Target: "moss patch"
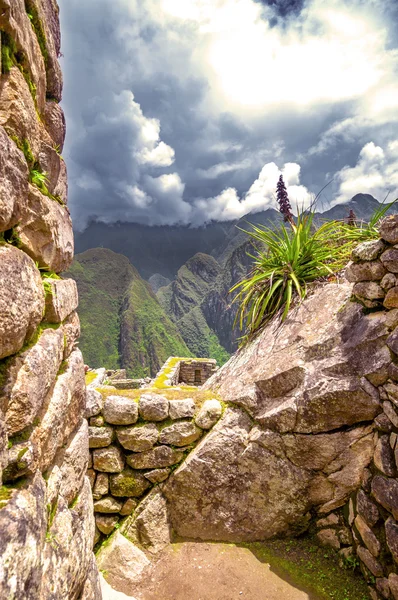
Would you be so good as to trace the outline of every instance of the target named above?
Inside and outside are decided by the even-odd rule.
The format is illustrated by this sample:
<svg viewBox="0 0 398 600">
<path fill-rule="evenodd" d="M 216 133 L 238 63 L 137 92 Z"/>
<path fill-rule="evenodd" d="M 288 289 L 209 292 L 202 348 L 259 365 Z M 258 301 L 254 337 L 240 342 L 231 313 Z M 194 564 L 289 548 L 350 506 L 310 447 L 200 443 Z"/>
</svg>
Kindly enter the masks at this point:
<svg viewBox="0 0 398 600">
<path fill-rule="evenodd" d="M 90 385 L 96 378 L 97 377 L 97 373 L 93 372 L 87 372 L 85 376 L 85 380 L 86 386 Z"/>
<path fill-rule="evenodd" d="M 45 65 L 48 66 L 48 57 L 47 42 L 43 24 L 39 16 L 35 3 L 30 0 L 25 0 L 25 8 L 28 16 L 31 22 L 32 28 L 36 35 L 38 41 Z"/>
</svg>

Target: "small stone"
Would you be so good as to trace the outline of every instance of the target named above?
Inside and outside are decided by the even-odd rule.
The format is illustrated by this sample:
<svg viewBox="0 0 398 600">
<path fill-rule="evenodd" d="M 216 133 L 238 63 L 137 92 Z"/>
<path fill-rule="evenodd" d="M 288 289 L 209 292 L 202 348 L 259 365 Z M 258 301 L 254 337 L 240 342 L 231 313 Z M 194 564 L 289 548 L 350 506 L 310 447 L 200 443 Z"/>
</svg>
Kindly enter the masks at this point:
<svg viewBox="0 0 398 600">
<path fill-rule="evenodd" d="M 389 435 L 380 435 L 377 441 L 375 450 L 374 455 L 374 463 L 377 469 L 379 469 L 381 472 L 390 477 L 395 477 L 397 473 L 395 464 L 394 455 L 389 442 Z"/>
<path fill-rule="evenodd" d="M 389 549 L 392 555 L 395 562 L 398 563 L 398 523 L 394 519 L 390 517 L 385 523 L 386 540 Z"/>
<path fill-rule="evenodd" d="M 128 498 L 123 505 L 122 509 L 120 511 L 120 515 L 123 516 L 128 516 L 132 514 L 132 513 L 138 505 L 138 501 L 134 498 Z"/>
<path fill-rule="evenodd" d="M 395 427 L 398 428 L 398 417 L 397 413 L 396 413 L 392 403 L 388 401 L 384 401 L 382 407 L 383 405 L 383 410 L 384 412 Z"/>
<path fill-rule="evenodd" d="M 376 260 L 385 248 L 385 244 L 381 239 L 374 241 L 367 241 L 363 242 L 356 247 L 352 252 L 352 259 L 355 261 L 371 261 Z"/>
<path fill-rule="evenodd" d="M 316 535 L 317 539 L 321 545 L 331 547 L 336 550 L 340 549 L 340 542 L 337 535 L 336 531 L 333 529 L 325 529 L 320 531 Z"/>
<path fill-rule="evenodd" d="M 122 502 L 110 496 L 108 496 L 94 502 L 94 512 L 107 513 L 119 513 L 123 506 Z"/>
<path fill-rule="evenodd" d="M 140 497 L 145 491 L 151 487 L 151 483 L 145 478 L 143 474 L 126 467 L 122 472 L 116 475 L 110 475 L 110 488 L 112 496 L 121 497 Z"/>
<path fill-rule="evenodd" d="M 393 215 L 389 215 L 384 218 L 381 222 L 379 226 L 379 233 L 381 238 L 386 241 L 392 244 L 398 244 L 398 215 L 394 214 Z"/>
<path fill-rule="evenodd" d="M 138 407 L 136 402 L 127 397 L 112 395 L 105 400 L 103 411 L 103 416 L 108 423 L 118 425 L 128 425 L 136 423 L 138 419 Z"/>
<path fill-rule="evenodd" d="M 215 399 L 205 401 L 198 414 L 195 419 L 195 423 L 202 429 L 208 430 L 214 426 L 221 416 L 222 412 L 222 407 L 220 402 Z"/>
<path fill-rule="evenodd" d="M 355 525 L 363 541 L 373 556 L 377 557 L 380 552 L 380 544 L 374 533 L 366 523 L 364 519 L 358 514 L 355 520 Z"/>
<path fill-rule="evenodd" d="M 108 494 L 109 492 L 109 478 L 108 474 L 104 473 L 98 473 L 94 486 L 93 491 L 94 494 L 98 496 L 104 496 Z"/>
<path fill-rule="evenodd" d="M 191 444 L 199 439 L 202 433 L 202 431 L 191 422 L 185 422 L 180 422 L 164 428 L 160 433 L 159 443 L 164 444 L 173 445 L 179 447 Z"/>
<path fill-rule="evenodd" d="M 398 248 L 390 248 L 381 254 L 380 259 L 383 264 L 387 270 L 393 273 L 398 273 Z"/>
<path fill-rule="evenodd" d="M 90 388 L 87 388 L 86 401 L 86 408 L 85 417 L 88 418 L 98 415 L 102 411 L 104 403 L 104 399 L 100 393 L 94 389 Z"/>
<path fill-rule="evenodd" d="M 91 469 L 93 465 L 92 454 L 90 451 L 89 455 L 87 468 L 90 469 Z"/>
<path fill-rule="evenodd" d="M 159 439 L 159 432 L 155 424 L 151 423 L 139 425 L 132 427 L 121 428 L 117 430 L 117 437 L 120 443 L 125 449 L 137 452 L 143 452 L 151 449 Z"/>
<path fill-rule="evenodd" d="M 397 285 L 397 280 L 395 275 L 391 273 L 387 273 L 383 278 L 380 283 L 381 286 L 386 292 Z"/>
<path fill-rule="evenodd" d="M 330 513 L 327 517 L 320 519 L 316 522 L 316 526 L 319 528 L 333 526 L 333 525 L 337 525 L 339 522 L 339 516 L 334 513 Z"/>
<path fill-rule="evenodd" d="M 350 565 L 353 554 L 353 548 L 351 547 L 347 547 L 342 549 L 339 551 L 339 564 L 340 568 L 344 568 Z"/>
<path fill-rule="evenodd" d="M 182 460 L 184 456 L 184 453 L 176 450 L 174 450 L 167 446 L 158 446 L 153 449 L 146 452 L 129 455 L 127 458 L 127 462 L 133 469 L 153 469 L 167 467 L 176 464 Z"/>
<path fill-rule="evenodd" d="M 89 426 L 89 448 L 101 448 L 109 446 L 111 444 L 113 436 L 113 429 L 110 427 L 97 427 Z"/>
<path fill-rule="evenodd" d="M 346 269 L 345 276 L 348 281 L 353 283 L 357 282 L 374 281 L 380 281 L 386 273 L 385 267 L 378 261 L 372 261 L 374 262 L 357 263 L 353 263 Z"/>
<path fill-rule="evenodd" d="M 357 496 L 357 512 L 361 515 L 368 525 L 370 527 L 374 526 L 380 518 L 379 511 L 377 507 L 370 499 L 363 490 L 359 490 Z"/>
<path fill-rule="evenodd" d="M 388 337 L 386 341 L 387 345 L 394 354 L 398 354 L 398 328 L 396 328 Z"/>
<path fill-rule="evenodd" d="M 192 418 L 196 410 L 196 408 L 194 400 L 190 398 L 186 399 L 180 400 L 169 400 L 169 414 L 170 418 L 174 420 L 184 418 Z"/>
<path fill-rule="evenodd" d="M 383 577 L 383 569 L 381 565 L 367 549 L 361 546 L 357 547 L 357 554 L 360 559 L 375 577 Z"/>
<path fill-rule="evenodd" d="M 100 416 L 91 417 L 89 420 L 89 422 L 90 426 L 97 427 L 103 427 L 105 423 L 105 421 L 103 417 L 99 415 Z"/>
<path fill-rule="evenodd" d="M 145 394 L 140 397 L 139 402 L 139 411 L 141 416 L 144 420 L 151 421 L 163 421 L 168 417 L 169 413 L 169 404 L 168 400 L 164 397 L 160 395 L 156 394 Z"/>
<path fill-rule="evenodd" d="M 383 412 L 375 418 L 374 423 L 376 429 L 380 431 L 387 432 L 391 432 L 393 428 L 393 426 L 391 422 L 385 413 Z"/>
<path fill-rule="evenodd" d="M 383 303 L 384 306 L 389 309 L 398 307 L 398 287 L 394 287 L 388 290 Z"/>
<path fill-rule="evenodd" d="M 390 590 L 393 598 L 394 600 L 398 600 L 398 575 L 394 573 L 390 573 L 388 578 Z"/>
<path fill-rule="evenodd" d="M 372 301 L 377 300 L 384 298 L 385 294 L 384 290 L 376 282 L 370 281 L 356 283 L 353 288 L 353 295 Z"/>
<path fill-rule="evenodd" d="M 390 363 L 389 367 L 388 368 L 388 375 L 390 379 L 397 382 L 398 380 L 398 366 L 394 363 Z"/>
<path fill-rule="evenodd" d="M 93 450 L 93 461 L 94 469 L 101 472 L 118 473 L 123 471 L 124 465 L 124 459 L 123 455 L 121 451 L 118 447 L 114 446 L 107 446 L 109 447 Z"/>
<path fill-rule="evenodd" d="M 143 570 L 149 566 L 150 562 L 144 553 L 117 530 L 112 536 L 109 543 L 100 550 L 97 556 L 97 562 L 99 570 L 107 572 L 107 582 L 115 589 L 131 589 L 132 582 L 139 577 Z"/>
<path fill-rule="evenodd" d="M 94 486 L 95 481 L 96 477 L 96 474 L 94 470 L 90 468 L 90 469 L 87 470 L 86 475 L 89 480 L 89 482 L 92 489 Z"/>
<path fill-rule="evenodd" d="M 108 515 L 104 516 L 103 514 L 96 514 L 95 517 L 96 526 L 100 532 L 108 536 L 114 529 L 119 520 L 119 516 L 115 515 Z"/>
<path fill-rule="evenodd" d="M 146 473 L 144 475 L 151 483 L 156 484 L 154 483 L 159 483 L 165 481 L 169 476 L 171 471 L 167 468 L 163 468 L 165 469 L 156 469 Z"/>
<path fill-rule="evenodd" d="M 398 482 L 397 480 L 384 477 L 378 475 L 373 478 L 372 485 L 372 494 L 378 503 L 382 505 L 387 510 L 393 514 L 394 518 L 398 518 Z"/>
<path fill-rule="evenodd" d="M 348 527 L 344 527 L 338 530 L 338 537 L 341 543 L 345 545 L 351 545 L 353 542 L 353 537 L 351 532 L 349 528 Z"/>
<path fill-rule="evenodd" d="M 385 315 L 385 323 L 388 329 L 392 330 L 396 328 L 398 325 L 398 308 L 396 308 L 389 310 Z"/>
<path fill-rule="evenodd" d="M 390 598 L 390 591 L 389 582 L 387 578 L 378 578 L 376 581 L 376 588 L 382 597 L 387 599 Z"/>
</svg>

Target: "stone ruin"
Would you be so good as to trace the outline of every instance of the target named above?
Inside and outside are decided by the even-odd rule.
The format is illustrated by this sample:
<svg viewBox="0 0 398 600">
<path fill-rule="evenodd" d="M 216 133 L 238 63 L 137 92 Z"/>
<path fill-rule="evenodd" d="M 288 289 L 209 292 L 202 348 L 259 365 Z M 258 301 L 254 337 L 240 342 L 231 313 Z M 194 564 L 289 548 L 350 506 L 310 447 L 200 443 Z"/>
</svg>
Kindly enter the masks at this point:
<svg viewBox="0 0 398 600">
<path fill-rule="evenodd" d="M 157 377 L 164 377 L 163 386 L 175 386 L 182 385 L 199 387 L 205 384 L 208 379 L 217 371 L 217 362 L 215 359 L 203 358 L 186 358 L 170 357 L 166 362 L 158 373 Z"/>
</svg>

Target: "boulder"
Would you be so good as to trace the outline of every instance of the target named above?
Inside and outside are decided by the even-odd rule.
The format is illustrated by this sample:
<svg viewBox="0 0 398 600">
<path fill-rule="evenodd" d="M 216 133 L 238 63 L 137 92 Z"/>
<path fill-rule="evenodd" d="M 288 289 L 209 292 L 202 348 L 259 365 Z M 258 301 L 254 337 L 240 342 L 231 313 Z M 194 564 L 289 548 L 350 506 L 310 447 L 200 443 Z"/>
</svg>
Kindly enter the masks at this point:
<svg viewBox="0 0 398 600">
<path fill-rule="evenodd" d="M 353 290 L 353 294 L 356 296 L 370 301 L 383 299 L 385 295 L 383 288 L 379 284 L 374 281 L 363 281 L 354 285 Z"/>
<path fill-rule="evenodd" d="M 110 476 L 110 491 L 113 496 L 118 497 L 140 497 L 145 491 L 151 487 L 151 483 L 145 478 L 143 474 L 126 467 L 121 473 Z"/>
<path fill-rule="evenodd" d="M 398 480 L 388 478 L 377 475 L 373 478 L 371 487 L 373 496 L 379 504 L 380 504 L 391 513 L 392 513 L 395 519 L 398 519 Z"/>
<path fill-rule="evenodd" d="M 124 465 L 124 457 L 120 449 L 116 446 L 107 446 L 109 447 L 96 449 L 93 452 L 93 461 L 94 469 L 97 471 L 112 473 L 119 473 L 123 471 Z"/>
<path fill-rule="evenodd" d="M 143 425 L 142 424 L 131 427 L 126 427 L 120 428 L 116 431 L 118 440 L 125 449 L 137 452 L 143 452 L 151 449 L 159 439 L 159 432 L 155 424 L 151 423 L 147 423 Z"/>
<path fill-rule="evenodd" d="M 355 526 L 361 537 L 365 545 L 374 557 L 378 556 L 381 548 L 380 543 L 373 532 L 362 517 L 358 514 L 354 522 Z"/>
<path fill-rule="evenodd" d="M 389 215 L 385 217 L 382 221 L 379 226 L 379 233 L 381 238 L 386 241 L 392 244 L 398 244 L 398 218 L 396 214 L 392 214 L 394 215 Z"/>
<path fill-rule="evenodd" d="M 1 316 L 0 325 L 0 359 L 14 354 L 20 350 L 26 341 L 30 339 L 41 321 L 44 308 L 44 290 L 40 274 L 33 261 L 24 252 L 10 245 L 0 245 L 0 312 Z"/>
<path fill-rule="evenodd" d="M 106 421 L 109 423 L 117 425 L 127 425 L 136 423 L 138 419 L 138 404 L 129 398 L 115 395 L 111 395 L 106 398 L 103 409 L 103 415 Z"/>
<path fill-rule="evenodd" d="M 88 387 L 86 397 L 86 407 L 84 416 L 87 418 L 97 415 L 103 410 L 104 402 L 104 398 L 99 392 L 92 388 Z"/>
<path fill-rule="evenodd" d="M 363 242 L 356 247 L 352 252 L 352 260 L 357 261 L 373 261 L 377 259 L 385 248 L 385 243 L 381 239 L 368 241 Z"/>
<path fill-rule="evenodd" d="M 173 425 L 166 427 L 161 430 L 159 440 L 160 444 L 165 444 L 180 447 L 188 445 L 196 441 L 200 438 L 202 431 L 191 422 L 184 421 L 182 422 L 174 423 Z"/>
<path fill-rule="evenodd" d="M 100 550 L 97 556 L 97 563 L 99 570 L 103 572 L 107 582 L 116 590 L 129 594 L 132 585 L 150 563 L 145 554 L 118 531 L 112 535 L 108 544 Z"/>
<path fill-rule="evenodd" d="M 167 468 L 163 468 L 165 469 L 156 469 L 146 473 L 144 475 L 150 482 L 154 484 L 156 483 L 160 483 L 166 480 L 169 476 L 171 471 Z"/>
<path fill-rule="evenodd" d="M 89 448 L 101 448 L 109 446 L 112 442 L 114 434 L 113 428 L 104 426 L 105 427 L 97 427 L 89 426 Z"/>
<path fill-rule="evenodd" d="M 389 435 L 380 435 L 377 441 L 375 449 L 374 458 L 374 463 L 376 467 L 380 471 L 384 474 L 390 477 L 395 477 L 397 474 L 393 451 L 390 445 L 389 439 Z"/>
<path fill-rule="evenodd" d="M 202 406 L 198 414 L 195 419 L 195 423 L 202 429 L 207 430 L 214 426 L 221 416 L 222 412 L 222 407 L 220 402 L 215 399 L 210 400 L 206 400 Z"/>
<path fill-rule="evenodd" d="M 357 494 L 357 501 L 356 505 L 358 513 L 359 513 L 370 527 L 374 526 L 376 524 L 380 517 L 379 511 L 377 507 L 370 499 L 363 490 L 359 490 Z"/>
<path fill-rule="evenodd" d="M 191 418 L 195 415 L 196 408 L 194 400 L 190 398 L 186 399 L 180 400 L 169 400 L 169 414 L 170 418 L 174 420 L 178 419 L 187 418 Z"/>
<path fill-rule="evenodd" d="M 384 266 L 378 261 L 370 261 L 372 262 L 357 263 L 353 263 L 346 268 L 345 275 L 347 280 L 353 283 L 358 282 L 371 281 L 375 281 L 377 282 L 381 280 L 387 272 Z"/>
<path fill-rule="evenodd" d="M 166 419 L 169 415 L 169 404 L 168 400 L 164 397 L 160 395 L 156 394 L 145 394 L 140 397 L 139 402 L 139 411 L 140 415 L 144 420 L 151 421 L 162 421 Z"/>
<path fill-rule="evenodd" d="M 103 496 L 108 494 L 109 492 L 109 475 L 106 473 L 98 473 L 95 482 L 93 490 L 93 495 L 98 496 Z"/>
<path fill-rule="evenodd" d="M 114 529 L 119 520 L 119 515 L 106 515 L 98 513 L 95 516 L 96 525 L 100 532 L 105 535 L 109 535 Z"/>
<path fill-rule="evenodd" d="M 388 290 L 384 300 L 383 305 L 388 309 L 398 308 L 398 286 L 394 285 L 396 286 L 392 287 Z"/>
<path fill-rule="evenodd" d="M 91 563 L 90 564 L 86 579 L 84 583 L 83 589 L 79 600 L 104 600 L 103 596 L 102 596 L 100 580 L 98 568 L 95 559 L 94 555 L 92 555 Z"/>
<path fill-rule="evenodd" d="M 46 294 L 45 322 L 50 323 L 61 323 L 74 311 L 75 311 L 78 305 L 78 295 L 76 282 L 72 279 L 52 279 L 48 278 L 44 280 L 47 285 L 51 287 L 51 291 Z"/>
<path fill-rule="evenodd" d="M 7 135 L 3 127 L 0 126 L 0 232 L 8 230 L 15 226 L 18 222 L 20 218 L 21 200 L 27 196 L 28 190 L 28 170 L 26 162 L 22 152 L 18 149 L 16 145 Z"/>
<path fill-rule="evenodd" d="M 167 446 L 157 446 L 151 450 L 127 456 L 127 463 L 134 469 L 152 469 L 168 467 L 178 463 L 183 459 L 184 455 L 182 451 L 175 450 Z"/>
<path fill-rule="evenodd" d="M 380 283 L 381 286 L 386 292 L 397 285 L 397 279 L 395 275 L 391 273 L 387 273 L 382 279 Z"/>
<path fill-rule="evenodd" d="M 120 511 L 120 515 L 123 516 L 127 516 L 131 515 L 133 511 L 134 511 L 138 504 L 138 500 L 134 498 L 128 498 L 123 505 L 122 509 Z"/>
<path fill-rule="evenodd" d="M 357 547 L 357 554 L 360 559 L 370 571 L 374 577 L 382 577 L 384 573 L 383 574 L 383 569 L 381 565 L 367 549 L 361 546 Z"/>
<path fill-rule="evenodd" d="M 51 387 L 54 383 L 63 358 L 64 339 L 62 329 L 55 330 L 50 328 L 43 331 L 35 344 L 26 350 L 9 359 L 4 376 L 4 384 L 0 392 L 0 404 L 5 412 L 8 433 L 10 437 L 21 431 L 33 423 L 40 410 Z"/>
<path fill-rule="evenodd" d="M 393 273 L 398 273 L 398 248 L 389 248 L 381 255 L 380 259 L 384 266 L 387 270 Z"/>
<path fill-rule="evenodd" d="M 28 200 L 21 209 L 21 219 L 16 229 L 20 240 L 20 247 L 41 267 L 59 273 L 67 270 L 73 259 L 74 246 L 72 224 L 69 212 L 55 200 L 41 193 L 39 189 L 29 184 L 29 195 Z"/>
<path fill-rule="evenodd" d="M 153 490 L 140 504 L 133 516 L 126 520 L 121 529 L 121 533 L 125 535 L 135 544 L 146 551 L 150 555 L 155 556 L 171 543 L 171 533 L 168 518 L 167 504 L 165 499 L 159 490 Z"/>
</svg>

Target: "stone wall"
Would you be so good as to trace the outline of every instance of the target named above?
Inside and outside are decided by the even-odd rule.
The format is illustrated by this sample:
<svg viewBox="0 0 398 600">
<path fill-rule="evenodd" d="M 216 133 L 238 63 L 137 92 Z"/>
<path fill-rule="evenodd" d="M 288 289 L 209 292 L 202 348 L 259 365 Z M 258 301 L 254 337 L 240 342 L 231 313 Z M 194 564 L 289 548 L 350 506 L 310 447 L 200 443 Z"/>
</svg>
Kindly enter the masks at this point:
<svg viewBox="0 0 398 600">
<path fill-rule="evenodd" d="M 1 73 L 0 80 L 0 473 L 2 477 L 0 499 L 0 597 L 15 600 L 79 599 L 96 600 L 101 597 L 92 549 L 94 522 L 90 484 L 86 476 L 88 460 L 88 425 L 84 418 L 86 395 L 83 358 L 76 344 L 81 330 L 76 310 L 78 302 L 75 281 L 61 279 L 58 274 L 67 269 L 73 259 L 73 232 L 67 204 L 67 180 L 66 167 L 61 155 L 65 134 L 65 122 L 61 107 L 62 79 L 58 58 L 61 47 L 57 0 L 0 0 Z"/>
<path fill-rule="evenodd" d="M 184 360 L 180 362 L 180 365 L 178 377 L 178 383 L 185 383 L 186 385 L 197 386 L 201 386 L 213 375 L 216 370 L 217 361 L 213 359 L 194 359 L 190 360 Z"/>
<path fill-rule="evenodd" d="M 159 393 L 144 393 L 136 400 L 120 395 L 109 395 L 106 399 L 95 389 L 89 387 L 87 413 L 89 428 L 90 460 L 88 474 L 93 491 L 96 528 L 96 543 L 113 532 L 121 518 L 133 514 L 138 505 L 143 506 L 142 500 L 144 496 L 149 495 L 152 488 L 168 479 L 170 475 L 192 450 L 205 432 L 212 428 L 221 416 L 222 408 L 218 400 L 206 400 L 201 407 L 196 406 L 194 399 L 169 400 Z"/>
</svg>

